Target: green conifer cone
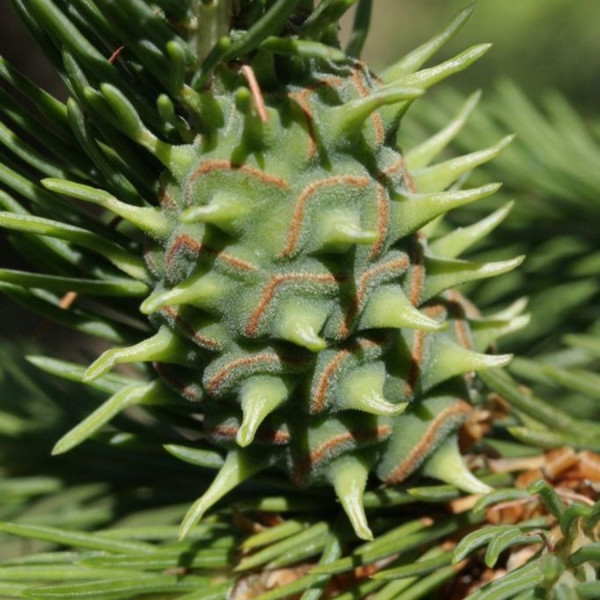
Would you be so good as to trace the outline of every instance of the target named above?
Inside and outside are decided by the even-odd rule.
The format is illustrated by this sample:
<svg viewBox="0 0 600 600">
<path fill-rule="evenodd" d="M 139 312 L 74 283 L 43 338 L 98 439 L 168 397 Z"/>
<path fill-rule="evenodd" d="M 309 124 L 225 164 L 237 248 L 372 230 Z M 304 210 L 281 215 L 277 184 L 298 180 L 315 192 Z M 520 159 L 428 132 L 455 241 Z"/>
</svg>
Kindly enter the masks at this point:
<svg viewBox="0 0 600 600">
<path fill-rule="evenodd" d="M 456 257 L 501 220 L 507 210 L 429 244 L 426 234 L 447 211 L 490 196 L 499 185 L 460 189 L 468 172 L 500 153 L 511 138 L 464 156 L 431 164 L 473 107 L 473 99 L 444 130 L 404 155 L 396 142 L 403 114 L 427 88 L 483 56 L 489 45 L 478 45 L 434 67 L 420 68 L 471 14 L 468 8 L 446 30 L 378 75 L 356 58 L 371 3 L 359 1 L 354 37 L 345 52 L 337 41 L 338 20 L 355 1 L 324 0 L 314 7 L 312 0 L 191 0 L 187 2 L 128 0 L 15 0 L 15 6 L 68 85 L 70 96 L 66 106 L 40 92 L 3 63 L 2 76 L 32 98 L 44 119 L 38 140 L 50 146 L 53 158 L 41 159 L 34 150 L 8 145 L 18 164 L 4 167 L 1 226 L 24 235 L 15 239 L 44 275 L 2 270 L 3 288 L 11 295 L 66 323 L 118 343 L 85 370 L 84 380 L 114 393 L 108 402 L 56 444 L 55 453 L 64 452 L 94 433 L 120 410 L 132 404 L 177 406 L 182 398 L 194 404 L 187 425 L 227 454 L 222 469 L 182 522 L 184 536 L 213 504 L 257 471 L 272 467 L 282 470 L 299 486 L 332 485 L 359 538 L 371 538 L 361 500 L 370 475 L 389 485 L 402 481 L 418 470 L 472 492 L 488 490 L 462 466 L 455 434 L 469 413 L 474 371 L 505 366 L 511 356 L 485 353 L 497 337 L 524 324 L 519 305 L 486 319 L 453 288 L 464 282 L 499 275 L 516 267 L 522 259 L 476 264 Z M 57 307 L 60 292 L 107 296 L 105 303 L 63 313 Z M 124 383 L 109 374 L 120 363 L 148 363 L 145 380 Z M 15 126 L 34 133 L 28 109 L 15 107 Z M 41 186 L 25 183 L 20 173 L 33 168 L 42 178 Z M 146 331 L 133 328 L 126 318 L 146 325 Z"/>
</svg>

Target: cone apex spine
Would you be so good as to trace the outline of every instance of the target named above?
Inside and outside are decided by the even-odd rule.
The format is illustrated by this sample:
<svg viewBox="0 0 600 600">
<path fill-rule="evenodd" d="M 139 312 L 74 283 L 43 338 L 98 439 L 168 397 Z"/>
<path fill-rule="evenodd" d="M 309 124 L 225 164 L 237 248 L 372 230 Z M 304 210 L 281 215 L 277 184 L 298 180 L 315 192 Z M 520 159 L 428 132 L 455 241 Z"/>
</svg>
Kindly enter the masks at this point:
<svg viewBox="0 0 600 600">
<path fill-rule="evenodd" d="M 112 348 L 103 353 L 86 371 L 83 378 L 84 381 L 90 381 L 99 377 L 113 368 L 116 364 L 120 364 L 146 361 L 146 362 L 177 359 L 184 360 L 184 354 L 181 347 L 181 341 L 167 328 L 163 327 L 153 336 L 133 346 L 122 348 Z"/>
<path fill-rule="evenodd" d="M 344 139 L 359 133 L 364 123 L 375 111 L 383 106 L 414 100 L 425 92 L 422 88 L 393 86 L 386 89 L 382 89 L 366 97 L 351 101 L 343 106 L 332 109 L 330 120 L 327 124 L 328 131 L 333 139 L 339 138 Z"/>
<path fill-rule="evenodd" d="M 378 237 L 378 232 L 375 230 L 363 230 L 360 225 L 349 221 L 345 222 L 332 222 L 328 219 L 322 223 L 319 234 L 321 250 L 342 252 L 347 250 L 352 245 L 369 245 L 374 243 Z"/>
<path fill-rule="evenodd" d="M 284 338 L 313 352 L 318 352 L 324 350 L 327 346 L 327 341 L 319 336 L 317 334 L 310 324 L 300 322 L 296 322 L 288 331 L 287 334 Z"/>
<path fill-rule="evenodd" d="M 222 194 L 217 194 L 207 205 L 190 207 L 182 212 L 181 219 L 183 223 L 187 223 L 204 222 L 213 224 L 217 226 L 226 227 L 233 222 L 246 215 L 250 208 L 247 202 L 242 199 Z"/>
<path fill-rule="evenodd" d="M 492 488 L 478 479 L 469 471 L 464 463 L 458 447 L 458 437 L 454 434 L 449 436 L 435 452 L 427 459 L 422 468 L 424 474 L 454 486 L 463 491 L 474 494 L 485 494 L 491 492 Z"/>
<path fill-rule="evenodd" d="M 411 52 L 400 60 L 395 64 L 385 70 L 380 76 L 384 82 L 390 82 L 396 80 L 402 75 L 415 72 L 446 43 L 455 36 L 470 17 L 475 9 L 476 3 L 473 3 L 458 13 L 456 17 L 438 34 Z"/>
<path fill-rule="evenodd" d="M 490 161 L 496 157 L 511 143 L 515 136 L 509 135 L 501 139 L 498 143 L 491 147 L 455 158 L 450 159 L 444 162 L 417 170 L 412 173 L 415 186 L 421 193 L 430 192 L 441 191 L 447 188 L 455 182 L 462 176 L 478 166 Z"/>
<path fill-rule="evenodd" d="M 480 100 L 481 94 L 479 90 L 470 95 L 454 118 L 450 121 L 446 127 L 417 146 L 408 151 L 406 155 L 406 163 L 409 170 L 413 170 L 427 166 L 447 145 L 457 135 Z"/>
<path fill-rule="evenodd" d="M 382 364 L 368 364 L 357 368 L 343 375 L 338 385 L 339 408 L 345 410 L 351 409 L 379 416 L 392 416 L 401 414 L 407 408 L 407 403 L 401 402 L 394 404 L 387 401 L 384 395 L 384 388 L 386 377 L 385 370 Z"/>
<path fill-rule="evenodd" d="M 480 187 L 463 190 L 442 191 L 429 193 L 415 194 L 405 193 L 401 196 L 397 196 L 396 200 L 392 205 L 392 218 L 396 228 L 396 235 L 404 235 L 415 232 L 436 218 L 455 208 L 460 207 L 487 197 L 495 193 L 502 185 L 497 183 L 491 183 Z"/>
<path fill-rule="evenodd" d="M 479 44 L 468 49 L 448 60 L 436 66 L 409 74 L 404 75 L 393 81 L 391 85 L 400 85 L 427 88 L 433 85 L 455 73 L 464 69 L 484 55 L 490 48 L 492 44 Z"/>
<path fill-rule="evenodd" d="M 400 328 L 407 327 L 432 332 L 442 331 L 447 327 L 446 323 L 434 320 L 415 308 L 408 299 L 400 286 L 386 286 L 373 291 L 361 316 L 361 326 L 367 328 Z"/>
<path fill-rule="evenodd" d="M 515 203 L 512 200 L 490 215 L 476 223 L 468 227 L 458 228 L 444 236 L 433 241 L 429 246 L 432 253 L 449 258 L 454 258 L 458 256 L 473 244 L 482 239 L 503 221 L 509 213 Z"/>
<path fill-rule="evenodd" d="M 276 330 L 278 336 L 313 352 L 323 351 L 327 346 L 327 341 L 318 334 L 321 329 L 328 315 L 327 307 L 319 306 L 315 302 L 295 300 L 282 303 L 278 311 Z"/>
<path fill-rule="evenodd" d="M 438 349 L 437 366 L 443 371 L 446 367 L 451 374 L 466 373 L 473 371 L 504 367 L 512 360 L 513 354 L 504 354 L 496 355 L 479 353 L 462 347 L 453 343 L 449 343 Z"/>
<path fill-rule="evenodd" d="M 224 463 L 212 483 L 206 491 L 191 507 L 186 514 L 181 524 L 179 532 L 179 540 L 184 539 L 190 531 L 201 519 L 206 512 L 211 507 L 230 491 L 267 466 L 266 461 L 258 458 L 248 451 L 233 450 L 228 453 Z"/>
<path fill-rule="evenodd" d="M 263 376 L 258 376 L 248 380 L 244 385 L 240 395 L 240 399 L 243 416 L 242 424 L 236 435 L 236 441 L 240 447 L 245 447 L 251 444 L 260 425 L 266 417 L 285 402 L 289 393 L 285 382 L 279 378 Z"/>
<path fill-rule="evenodd" d="M 223 277 L 210 273 L 202 273 L 191 277 L 183 283 L 170 289 L 155 292 L 147 298 L 140 306 L 140 311 L 145 314 L 151 314 L 160 310 L 165 307 L 183 304 L 190 304 L 202 307 L 210 306 L 225 297 L 229 290 L 229 286 Z"/>
<path fill-rule="evenodd" d="M 474 281 L 491 277 L 506 273 L 518 267 L 524 260 L 525 256 L 519 256 L 512 259 L 487 263 L 477 263 L 459 260 L 448 260 L 429 257 L 426 260 L 429 273 L 429 277 L 426 286 L 425 297 L 431 298 L 443 291 L 459 285 L 468 281 Z"/>
<path fill-rule="evenodd" d="M 363 496 L 369 471 L 369 465 L 364 460 L 352 455 L 347 455 L 333 461 L 329 468 L 328 475 L 334 487 L 336 493 L 353 527 L 358 538 L 368 541 L 373 540 L 373 534 L 369 527 L 363 504 Z"/>
</svg>

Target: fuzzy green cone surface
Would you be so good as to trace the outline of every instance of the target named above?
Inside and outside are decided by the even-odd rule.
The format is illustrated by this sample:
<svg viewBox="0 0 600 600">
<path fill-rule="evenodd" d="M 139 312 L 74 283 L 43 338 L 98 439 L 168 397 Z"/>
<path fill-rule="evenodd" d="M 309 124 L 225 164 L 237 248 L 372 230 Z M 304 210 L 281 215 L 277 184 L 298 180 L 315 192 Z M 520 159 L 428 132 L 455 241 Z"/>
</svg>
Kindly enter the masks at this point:
<svg viewBox="0 0 600 600">
<path fill-rule="evenodd" d="M 432 144 L 412 154 L 418 166 L 410 170 L 396 143 L 402 115 L 426 87 L 467 66 L 488 48 L 481 45 L 436 68 L 417 71 L 439 44 L 425 45 L 381 80 L 362 63 L 341 53 L 335 40 L 336 20 L 349 3 L 323 2 L 312 12 L 312 3 L 278 0 L 265 9 L 262 2 L 240 2 L 233 17 L 226 2 L 189 2 L 189 11 L 148 13 L 150 42 L 129 39 L 132 52 L 164 92 L 155 95 L 156 109 L 121 77 L 112 63 L 94 72 L 95 51 L 79 39 L 58 59 L 74 94 L 67 107 L 68 121 L 94 166 L 102 172 L 106 161 L 120 162 L 94 138 L 105 135 L 129 150 L 133 141 L 140 145 L 140 165 L 153 155 L 155 198 L 141 180 L 135 193 L 145 206 L 135 205 L 123 192 L 132 184 L 104 185 L 99 177 L 48 178 L 43 183 L 56 205 L 60 195 L 98 205 L 124 221 L 114 242 L 81 226 L 62 224 L 59 210 L 51 212 L 56 220 L 0 214 L 0 224 L 11 230 L 55 238 L 103 255 L 118 269 L 151 288 L 134 316 L 147 319 L 156 332 L 131 345 L 111 348 L 90 366 L 83 378 L 92 384 L 120 363 L 145 362 L 177 395 L 196 404 L 202 438 L 228 451 L 225 465 L 206 494 L 192 507 L 182 526 L 183 535 L 227 492 L 262 468 L 278 467 L 300 486 L 333 485 L 359 537 L 371 538 L 361 499 L 370 472 L 385 483 L 401 482 L 426 463 L 433 476 L 456 483 L 458 474 L 444 475 L 444 460 L 435 456 L 468 416 L 472 372 L 506 365 L 511 356 L 484 354 L 495 338 L 523 323 L 516 314 L 482 326 L 479 313 L 453 288 L 463 282 L 499 275 L 517 266 L 521 259 L 485 264 L 458 260 L 457 255 L 502 219 L 503 215 L 430 246 L 421 229 L 450 210 L 493 194 L 497 184 L 459 191 L 452 186 L 470 170 L 496 156 L 509 140 L 505 139 L 490 148 L 431 166 Z M 123 27 L 128 15 L 150 8 L 133 0 L 121 3 L 96 2 Z M 37 1 L 28 16 L 42 24 L 46 18 Z M 443 42 L 466 17 L 466 10 L 438 41 Z M 104 423 L 96 416 L 93 425 L 79 429 L 93 433 Z M 48 4 L 50 14 L 67 19 L 58 5 Z M 485 491 L 465 475 L 465 489 Z M 76 445 L 70 437 L 57 451 Z M 187 30 L 188 43 L 174 32 Z M 164 403 L 173 402 L 165 388 Z"/>
</svg>

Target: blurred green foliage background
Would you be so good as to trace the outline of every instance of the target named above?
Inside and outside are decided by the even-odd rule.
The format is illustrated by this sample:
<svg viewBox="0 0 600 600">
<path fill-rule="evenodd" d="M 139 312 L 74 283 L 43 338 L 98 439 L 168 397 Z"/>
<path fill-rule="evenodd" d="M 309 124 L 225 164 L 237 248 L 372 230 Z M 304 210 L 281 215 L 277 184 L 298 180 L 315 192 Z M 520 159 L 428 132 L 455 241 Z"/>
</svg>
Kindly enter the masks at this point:
<svg viewBox="0 0 600 600">
<path fill-rule="evenodd" d="M 475 13 L 462 32 L 441 51 L 444 56 L 450 56 L 471 44 L 491 42 L 493 47 L 486 57 L 472 66 L 463 74 L 452 79 L 452 85 L 468 90 L 488 87 L 490 83 L 500 78 L 510 78 L 534 96 L 539 92 L 551 88 L 558 88 L 572 101 L 590 111 L 596 109 L 600 83 L 600 2 L 596 0 L 479 0 Z M 450 21 L 455 14 L 470 3 L 464 0 L 373 0 L 374 9 L 371 32 L 366 44 L 364 56 L 369 64 L 375 67 L 386 65 L 405 52 L 419 44 Z"/>
</svg>

